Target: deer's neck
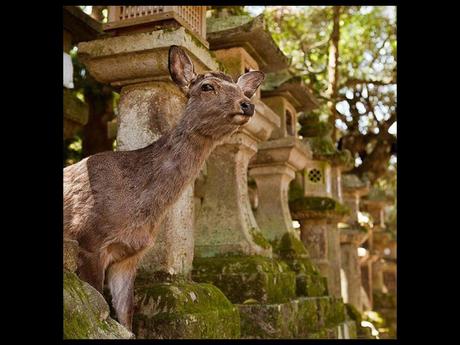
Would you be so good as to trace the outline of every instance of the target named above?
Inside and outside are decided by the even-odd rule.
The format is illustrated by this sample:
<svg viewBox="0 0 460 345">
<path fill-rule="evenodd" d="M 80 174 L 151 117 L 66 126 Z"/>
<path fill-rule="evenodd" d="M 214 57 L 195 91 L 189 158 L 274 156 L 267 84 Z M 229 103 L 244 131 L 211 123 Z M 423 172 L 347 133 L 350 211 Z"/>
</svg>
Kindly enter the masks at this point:
<svg viewBox="0 0 460 345">
<path fill-rule="evenodd" d="M 138 221 L 149 221 L 156 225 L 161 221 L 170 206 L 177 201 L 186 188 L 198 175 L 202 166 L 216 144 L 213 140 L 193 132 L 185 121 L 180 121 L 177 126 L 154 143 L 142 150 L 141 164 L 141 180 L 136 184 L 141 188 L 137 216 L 143 218 Z"/>
</svg>

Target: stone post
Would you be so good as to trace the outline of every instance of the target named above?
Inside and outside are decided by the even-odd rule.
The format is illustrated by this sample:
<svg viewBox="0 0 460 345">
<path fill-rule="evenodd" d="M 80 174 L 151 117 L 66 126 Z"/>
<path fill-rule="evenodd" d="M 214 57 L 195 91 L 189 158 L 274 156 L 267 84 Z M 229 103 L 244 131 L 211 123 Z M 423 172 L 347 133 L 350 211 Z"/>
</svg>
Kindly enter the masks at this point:
<svg viewBox="0 0 460 345">
<path fill-rule="evenodd" d="M 232 302 L 241 303 L 252 298 L 260 303 L 275 302 L 280 295 L 285 299 L 295 294 L 295 278 L 293 272 L 281 272 L 276 262 L 272 260 L 272 247 L 262 234 L 252 211 L 249 199 L 247 178 L 249 161 L 257 151 L 257 144 L 269 138 L 273 129 L 279 126 L 279 119 L 274 112 L 261 101 L 257 94 L 252 98 L 255 105 L 255 114 L 249 123 L 222 144 L 217 146 L 207 161 L 204 182 L 200 182 L 201 206 L 197 216 L 195 238 L 195 255 L 193 276 L 197 281 L 210 282 L 222 289 Z M 223 51 L 217 50 L 215 54 L 231 76 L 236 80 L 238 76 L 251 68 L 258 69 L 258 65 L 243 48 L 237 47 Z M 277 280 L 277 284 L 271 283 Z M 253 271 L 257 267 L 261 268 Z"/>
<path fill-rule="evenodd" d="M 261 234 L 250 205 L 247 184 L 247 172 L 249 161 L 257 151 L 257 144 L 268 139 L 273 129 L 279 126 L 279 120 L 274 112 L 260 100 L 260 90 L 254 96 L 252 100 L 255 104 L 255 114 L 251 121 L 221 145 L 217 146 L 206 162 L 206 172 L 202 186 L 202 201 L 196 223 L 195 242 L 195 256 L 204 258 L 229 254 L 272 256 L 272 250 L 270 245 Z M 259 65 L 242 47 L 232 47 L 214 51 L 215 56 L 234 80 L 250 69 L 259 70 Z"/>
<path fill-rule="evenodd" d="M 301 238 L 315 264 L 319 267 L 322 274 L 327 277 L 329 292 L 337 298 L 341 297 L 340 271 L 341 267 L 340 242 L 340 234 L 336 224 L 343 219 L 348 211 L 337 199 L 333 197 L 331 167 L 346 165 L 348 156 L 345 152 L 337 151 L 330 136 L 331 128 L 326 123 L 320 122 L 318 117 L 311 115 L 307 116 L 303 114 L 299 118 L 302 128 L 299 133 L 310 146 L 313 153 L 313 160 L 308 162 L 306 168 L 297 176 L 295 188 L 298 192 L 293 191 L 290 206 L 292 217 L 300 222 L 301 228 Z"/>
<path fill-rule="evenodd" d="M 266 238 L 270 241 L 280 240 L 286 234 L 294 234 L 291 217 L 288 204 L 288 190 L 290 182 L 294 179 L 296 170 L 303 169 L 308 160 L 311 156 L 311 152 L 296 138 L 291 136 L 280 139 L 267 141 L 259 144 L 258 154 L 252 162 L 249 175 L 255 179 L 257 186 L 259 204 L 255 214 L 257 222 Z"/>
<path fill-rule="evenodd" d="M 360 209 L 360 198 L 369 192 L 369 188 L 368 184 L 361 181 L 356 175 L 344 174 L 342 178 L 343 200 L 350 210 L 349 217 L 346 226 L 340 230 L 341 234 L 341 249 L 342 267 L 347 277 L 348 290 L 348 297 L 349 303 L 353 305 L 358 311 L 363 312 L 363 306 L 361 292 L 362 281 L 361 276 L 361 271 L 358 254 L 358 247 L 369 238 L 369 233 L 367 229 L 359 224 L 358 219 L 358 213 Z"/>
<path fill-rule="evenodd" d="M 279 256 L 267 240 L 252 211 L 248 195 L 247 171 L 249 159 L 265 146 L 263 142 L 270 138 L 274 130 L 281 127 L 280 117 L 260 99 L 259 91 L 253 98 L 256 106 L 256 116 L 233 138 L 216 149 L 209 159 L 202 181 L 198 182 L 200 210 L 197 216 L 196 249 L 192 275 L 197 281 L 212 283 L 222 289 L 232 302 L 237 304 L 240 313 L 242 338 L 295 338 L 328 334 L 324 329 L 337 333 L 336 324 L 342 322 L 343 306 L 328 297 L 315 299 L 296 298 L 296 274 Z M 250 69 L 260 69 L 267 74 L 287 67 L 287 60 L 276 45 L 266 27 L 262 17 L 233 16 L 221 18 L 209 18 L 207 39 L 217 58 L 234 79 Z M 276 181 L 281 197 L 289 173 L 281 166 L 268 171 Z M 260 207 L 260 195 L 253 196 L 254 206 Z M 255 173 L 261 178 L 267 170 L 259 169 Z M 293 248 L 287 236 L 288 248 Z M 279 215 L 283 208 L 275 210 Z M 281 161 L 290 159 L 285 156 Z"/>
<path fill-rule="evenodd" d="M 192 38 L 183 28 L 166 31 L 162 30 L 108 38 L 79 44 L 79 55 L 94 78 L 101 82 L 121 87 L 118 121 L 117 150 L 135 150 L 149 145 L 177 123 L 185 106 L 186 98 L 170 80 L 168 68 L 168 53 L 170 45 L 180 45 L 187 50 L 194 63 L 197 74 L 207 70 L 217 70 L 218 66 L 205 47 Z M 204 307 L 222 311 L 229 326 L 219 334 L 224 337 L 234 337 L 239 335 L 237 312 L 219 290 L 214 287 L 194 283 L 189 280 L 192 266 L 194 248 L 193 185 L 190 185 L 168 213 L 163 222 L 154 246 L 145 256 L 141 264 L 136 281 L 135 290 L 137 312 L 134 317 L 134 330 L 138 338 L 197 337 L 207 337 L 215 333 L 216 329 L 222 329 L 223 319 L 208 320 L 203 313 L 192 312 Z M 179 302 L 181 292 L 188 294 L 192 297 L 185 302 Z M 195 303 L 195 308 L 188 308 L 186 303 Z M 163 312 L 158 315 L 157 308 L 163 308 Z M 222 301 L 226 302 L 222 306 L 216 305 Z M 175 320 L 172 324 L 169 320 Z"/>
</svg>

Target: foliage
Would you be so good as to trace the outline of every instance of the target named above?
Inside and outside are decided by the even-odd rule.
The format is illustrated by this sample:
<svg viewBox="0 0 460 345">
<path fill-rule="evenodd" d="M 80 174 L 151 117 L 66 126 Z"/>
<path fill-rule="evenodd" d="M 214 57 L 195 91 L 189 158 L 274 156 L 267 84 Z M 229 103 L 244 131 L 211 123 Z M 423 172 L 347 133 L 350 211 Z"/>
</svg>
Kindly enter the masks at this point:
<svg viewBox="0 0 460 345">
<path fill-rule="evenodd" d="M 340 28 L 338 74 L 338 89 L 337 98 L 329 99 L 327 91 L 329 86 L 328 71 L 329 46 L 333 24 L 333 7 L 323 6 L 296 7 L 290 6 L 275 6 L 265 8 L 265 15 L 269 29 L 282 50 L 290 59 L 291 64 L 290 71 L 296 75 L 301 76 L 304 81 L 313 91 L 318 99 L 323 101 L 321 106 L 313 112 L 321 116 L 322 120 L 330 116 L 327 105 L 328 100 L 334 102 L 336 111 L 335 123 L 340 141 L 339 148 L 349 149 L 356 160 L 355 168 L 352 172 L 375 181 L 386 172 L 390 163 L 389 159 L 396 151 L 396 135 L 387 132 L 396 121 L 396 28 L 394 7 L 374 6 L 340 6 Z"/>
<path fill-rule="evenodd" d="M 97 152 L 87 152 L 90 145 L 95 146 L 87 136 L 88 132 L 102 129 L 102 133 L 97 133 L 97 135 L 106 135 L 104 128 L 99 125 L 108 122 L 115 113 L 119 99 L 119 94 L 115 92 L 110 86 L 99 83 L 91 77 L 84 66 L 79 60 L 77 56 L 77 49 L 75 46 L 70 52 L 71 57 L 74 70 L 74 74 L 73 78 L 74 86 L 72 93 L 83 102 L 89 105 L 90 109 L 90 118 L 88 124 L 84 127 L 78 130 L 73 137 L 64 140 L 64 166 L 73 164 L 90 154 Z M 106 149 L 112 148 L 114 143 L 110 142 Z"/>
</svg>

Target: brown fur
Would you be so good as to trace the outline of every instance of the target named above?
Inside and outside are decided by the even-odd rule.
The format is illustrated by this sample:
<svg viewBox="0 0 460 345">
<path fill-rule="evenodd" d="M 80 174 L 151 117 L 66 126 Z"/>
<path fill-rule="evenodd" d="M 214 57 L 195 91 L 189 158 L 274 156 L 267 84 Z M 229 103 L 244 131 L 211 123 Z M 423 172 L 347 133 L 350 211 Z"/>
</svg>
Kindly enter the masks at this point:
<svg viewBox="0 0 460 345">
<path fill-rule="evenodd" d="M 144 252 L 153 245 L 163 218 L 169 209 L 178 199 L 185 188 L 195 179 L 206 159 L 217 144 L 248 122 L 254 111 L 254 107 L 249 100 L 263 80 L 263 73 L 256 71 L 245 73 L 235 84 L 230 77 L 220 72 L 211 72 L 196 76 L 190 59 L 181 48 L 173 45 L 170 49 L 169 62 L 171 77 L 189 97 L 184 113 L 176 127 L 152 144 L 144 148 L 132 151 L 105 152 L 94 155 L 64 169 L 64 236 L 79 241 L 80 249 L 78 275 L 101 292 L 107 270 L 107 283 L 112 295 L 112 303 L 120 322 L 131 330 L 133 307 L 133 285 L 137 266 Z M 210 84 L 213 90 L 203 90 L 204 84 Z"/>
</svg>

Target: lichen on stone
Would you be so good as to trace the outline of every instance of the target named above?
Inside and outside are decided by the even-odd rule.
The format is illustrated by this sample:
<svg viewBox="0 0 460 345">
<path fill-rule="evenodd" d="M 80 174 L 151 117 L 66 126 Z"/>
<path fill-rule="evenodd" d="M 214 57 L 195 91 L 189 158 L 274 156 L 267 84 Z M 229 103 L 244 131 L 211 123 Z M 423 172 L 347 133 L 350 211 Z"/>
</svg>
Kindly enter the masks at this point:
<svg viewBox="0 0 460 345">
<path fill-rule="evenodd" d="M 350 212 L 349 208 L 336 200 L 332 198 L 326 197 L 321 197 L 312 196 L 306 197 L 298 198 L 289 202 L 290 211 L 295 212 L 308 211 L 325 212 L 327 211 L 345 215 Z"/>
<path fill-rule="evenodd" d="M 197 338 L 239 338 L 240 332 L 239 314 L 237 309 L 218 288 L 210 284 L 201 284 L 180 279 L 174 282 L 160 283 L 149 283 L 145 282 L 136 286 L 136 305 L 137 313 L 135 314 L 133 327 L 139 338 L 173 339 L 178 338 L 184 339 Z"/>
<path fill-rule="evenodd" d="M 64 339 L 131 339 L 135 336 L 119 323 L 109 317 L 109 307 L 101 294 L 88 284 L 82 281 L 73 272 L 64 271 Z"/>
</svg>

